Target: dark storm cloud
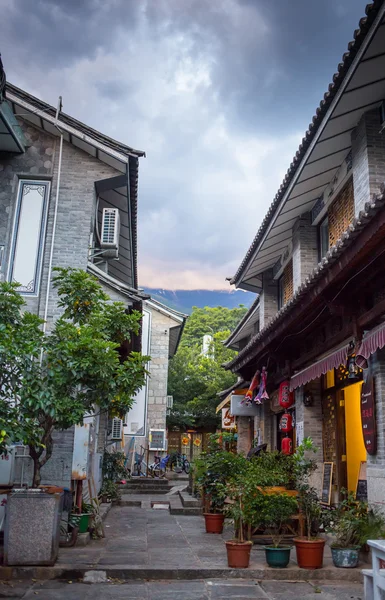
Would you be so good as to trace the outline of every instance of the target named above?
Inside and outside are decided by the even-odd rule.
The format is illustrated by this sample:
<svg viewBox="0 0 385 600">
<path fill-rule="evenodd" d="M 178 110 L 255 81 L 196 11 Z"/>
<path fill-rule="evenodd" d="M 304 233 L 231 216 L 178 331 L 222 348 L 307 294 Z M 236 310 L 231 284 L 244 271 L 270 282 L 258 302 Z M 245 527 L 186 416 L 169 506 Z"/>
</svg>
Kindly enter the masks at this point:
<svg viewBox="0 0 385 600">
<path fill-rule="evenodd" d="M 64 111 L 123 142 L 146 151 L 148 157 L 140 165 L 139 237 L 140 285 L 186 288 L 225 286 L 225 276 L 233 274 L 249 245 L 271 201 L 360 18 L 365 13 L 362 0 L 111 0 L 1 0 L 2 8 L 0 23 L 0 47 L 9 80 L 55 105 L 59 94 L 63 96 Z"/>
<path fill-rule="evenodd" d="M 3 23 L 0 27 L 2 46 L 5 40 L 18 40 L 18 54 L 26 60 L 38 60 L 41 65 L 52 67 L 69 65 L 80 58 L 93 56 L 98 49 L 109 47 L 116 35 L 117 31 L 123 28 L 129 33 L 136 25 L 140 2 L 128 0 L 2 0 L 8 3 L 6 9 L 2 9 Z"/>
</svg>

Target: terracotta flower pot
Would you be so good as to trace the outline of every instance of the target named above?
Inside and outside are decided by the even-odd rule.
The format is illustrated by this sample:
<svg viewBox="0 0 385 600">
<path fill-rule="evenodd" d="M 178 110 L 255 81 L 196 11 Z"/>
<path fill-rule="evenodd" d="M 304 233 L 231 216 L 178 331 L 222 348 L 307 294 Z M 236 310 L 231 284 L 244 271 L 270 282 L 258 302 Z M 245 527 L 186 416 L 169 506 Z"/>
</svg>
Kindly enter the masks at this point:
<svg viewBox="0 0 385 600">
<path fill-rule="evenodd" d="M 323 559 L 325 540 L 321 538 L 317 538 L 309 540 L 305 537 L 299 537 L 293 539 L 296 549 L 298 567 L 306 569 L 318 569 L 323 567 Z"/>
<path fill-rule="evenodd" d="M 235 540 L 225 541 L 226 546 L 228 562 L 228 566 L 232 568 L 246 568 L 249 566 L 251 549 L 253 545 L 251 541 L 239 542 Z"/>
<path fill-rule="evenodd" d="M 204 513 L 205 523 L 207 533 L 220 534 L 223 532 L 224 514 L 220 513 Z"/>
</svg>

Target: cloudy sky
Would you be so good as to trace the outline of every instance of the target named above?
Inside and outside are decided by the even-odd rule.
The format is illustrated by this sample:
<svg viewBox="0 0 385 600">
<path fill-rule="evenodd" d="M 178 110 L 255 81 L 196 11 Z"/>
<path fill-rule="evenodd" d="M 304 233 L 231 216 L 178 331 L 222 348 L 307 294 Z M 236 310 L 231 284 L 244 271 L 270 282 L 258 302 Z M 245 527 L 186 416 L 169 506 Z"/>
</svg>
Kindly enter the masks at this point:
<svg viewBox="0 0 385 600">
<path fill-rule="evenodd" d="M 228 288 L 225 278 L 234 274 L 283 178 L 291 160 L 365 8 L 361 0 L 1 0 L 0 49 L 9 81 L 56 106 L 58 96 L 62 94 L 64 111 L 124 143 L 146 151 L 148 157 L 141 160 L 139 198 L 139 279 L 142 286 L 176 289 Z"/>
</svg>

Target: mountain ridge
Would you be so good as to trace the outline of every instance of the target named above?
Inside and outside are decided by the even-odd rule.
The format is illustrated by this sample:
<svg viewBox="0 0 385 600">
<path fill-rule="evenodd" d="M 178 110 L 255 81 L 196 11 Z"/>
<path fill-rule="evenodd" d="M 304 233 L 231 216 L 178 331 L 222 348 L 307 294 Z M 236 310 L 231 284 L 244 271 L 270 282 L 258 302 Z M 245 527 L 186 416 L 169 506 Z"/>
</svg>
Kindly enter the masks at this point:
<svg viewBox="0 0 385 600">
<path fill-rule="evenodd" d="M 249 308 L 255 298 L 255 294 L 241 290 L 183 290 L 170 290 L 158 288 L 152 288 L 144 287 L 143 291 L 148 294 L 154 299 L 164 304 L 168 307 L 186 314 L 191 314 L 193 306 L 201 308 L 207 306 L 211 307 L 222 306 L 231 309 L 237 307 L 242 304 Z"/>
</svg>

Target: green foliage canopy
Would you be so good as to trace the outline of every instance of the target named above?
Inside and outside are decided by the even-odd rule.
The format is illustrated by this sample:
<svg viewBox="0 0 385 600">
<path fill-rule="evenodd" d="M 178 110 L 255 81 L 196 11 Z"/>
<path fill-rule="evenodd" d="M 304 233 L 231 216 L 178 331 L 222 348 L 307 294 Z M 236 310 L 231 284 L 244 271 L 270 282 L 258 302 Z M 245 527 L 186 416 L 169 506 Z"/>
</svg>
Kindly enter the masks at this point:
<svg viewBox="0 0 385 600">
<path fill-rule="evenodd" d="M 0 283 L 0 448 L 3 452 L 7 442 L 18 440 L 28 444 L 34 465 L 34 485 L 40 484 L 40 469 L 51 457 L 53 449 L 53 430 L 68 428 L 75 424 L 81 424 L 85 415 L 108 411 L 111 416 L 124 416 L 132 406 L 135 393 L 143 386 L 145 374 L 145 365 L 149 358 L 133 352 L 124 361 L 121 357 L 119 350 L 123 341 L 138 333 L 141 315 L 134 311 L 128 314 L 123 303 L 111 302 L 95 278 L 80 269 L 58 269 L 54 280 L 63 314 L 54 324 L 48 336 L 42 332 L 43 321 L 39 317 L 24 310 L 25 302 L 17 291 L 18 284 L 4 282 Z"/>
<path fill-rule="evenodd" d="M 224 370 L 221 365 L 234 357 L 236 352 L 225 347 L 223 343 L 227 338 L 232 330 L 247 311 L 246 307 L 242 306 L 232 309 L 220 307 L 193 308 L 192 314 L 187 321 L 178 352 L 170 362 L 169 369 L 168 392 L 174 399 L 174 407 L 168 419 L 168 427 L 204 427 L 214 429 L 220 422 L 214 410 L 219 402 L 217 395 L 221 390 L 226 389 L 235 383 L 236 377 L 230 372 Z M 203 337 L 206 333 L 213 336 L 212 346 L 208 356 L 202 355 L 202 347 Z"/>
</svg>

